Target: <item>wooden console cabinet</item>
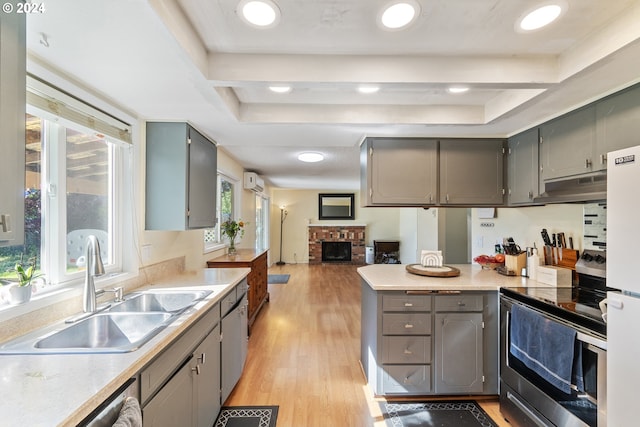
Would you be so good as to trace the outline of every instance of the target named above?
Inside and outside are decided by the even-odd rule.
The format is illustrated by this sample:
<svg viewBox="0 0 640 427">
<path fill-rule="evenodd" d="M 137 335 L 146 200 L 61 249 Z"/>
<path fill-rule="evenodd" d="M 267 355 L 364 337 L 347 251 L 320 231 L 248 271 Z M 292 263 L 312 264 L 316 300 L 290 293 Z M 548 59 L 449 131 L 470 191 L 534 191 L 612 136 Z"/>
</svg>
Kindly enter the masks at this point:
<svg viewBox="0 0 640 427">
<path fill-rule="evenodd" d="M 268 273 L 267 250 L 259 251 L 251 249 L 240 249 L 235 256 L 224 255 L 207 261 L 207 267 L 212 268 L 236 268 L 247 267 L 252 270 L 247 277 L 248 288 L 248 323 L 250 329 L 263 304 L 269 300 L 268 287 Z"/>
</svg>

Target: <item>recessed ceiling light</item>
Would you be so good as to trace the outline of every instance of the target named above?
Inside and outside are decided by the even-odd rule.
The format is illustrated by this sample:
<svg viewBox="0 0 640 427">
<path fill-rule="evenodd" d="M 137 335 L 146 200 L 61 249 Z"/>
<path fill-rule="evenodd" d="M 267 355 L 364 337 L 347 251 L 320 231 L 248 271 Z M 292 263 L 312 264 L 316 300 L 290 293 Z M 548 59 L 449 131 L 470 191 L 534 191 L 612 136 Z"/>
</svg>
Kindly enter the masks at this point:
<svg viewBox="0 0 640 427">
<path fill-rule="evenodd" d="M 299 160 L 305 162 L 311 162 L 309 163 L 318 162 L 324 160 L 324 156 L 320 153 L 314 152 L 304 152 L 300 154 L 299 153 L 298 158 Z"/>
<path fill-rule="evenodd" d="M 291 91 L 291 86 L 281 85 L 271 85 L 273 86 L 269 86 L 269 88 L 272 92 L 279 93 L 287 93 Z"/>
<path fill-rule="evenodd" d="M 533 31 L 548 25 L 557 19 L 562 14 L 564 8 L 559 4 L 554 3 L 552 4 L 547 4 L 537 8 L 525 14 L 517 23 L 517 28 L 522 31 Z"/>
<path fill-rule="evenodd" d="M 359 86 L 358 89 L 359 92 L 364 94 L 368 94 L 375 93 L 379 91 L 379 86 L 365 85 L 363 86 Z"/>
<path fill-rule="evenodd" d="M 241 0 L 238 6 L 239 16 L 249 24 L 261 28 L 269 28 L 277 25 L 280 19 L 280 11 L 277 5 L 272 0 Z"/>
<path fill-rule="evenodd" d="M 449 92 L 454 94 L 467 92 L 469 89 L 468 87 L 462 86 L 452 86 L 447 89 L 448 91 Z"/>
<path fill-rule="evenodd" d="M 389 30 L 398 30 L 406 27 L 412 23 L 418 15 L 420 10 L 419 4 L 414 0 L 405 0 L 403 1 L 395 1 L 391 3 L 380 12 L 378 16 L 378 20 L 382 27 Z"/>
</svg>

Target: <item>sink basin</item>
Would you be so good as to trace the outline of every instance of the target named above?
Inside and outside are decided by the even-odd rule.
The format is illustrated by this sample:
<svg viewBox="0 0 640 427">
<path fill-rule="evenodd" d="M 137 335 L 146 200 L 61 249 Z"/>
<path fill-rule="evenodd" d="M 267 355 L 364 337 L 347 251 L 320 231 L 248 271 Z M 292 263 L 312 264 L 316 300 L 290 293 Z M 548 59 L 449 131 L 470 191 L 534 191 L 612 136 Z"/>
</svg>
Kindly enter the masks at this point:
<svg viewBox="0 0 640 427">
<path fill-rule="evenodd" d="M 179 313 L 194 305 L 197 302 L 201 300 L 211 292 L 209 291 L 147 291 L 128 295 L 125 301 L 112 306 L 108 312 L 152 312 Z"/>
<path fill-rule="evenodd" d="M 172 315 L 168 313 L 105 313 L 95 315 L 69 327 L 39 340 L 33 346 L 38 349 L 66 349 L 70 352 L 88 350 L 102 350 L 118 352 L 133 351 L 156 334 L 165 326 Z"/>
<path fill-rule="evenodd" d="M 160 332 L 181 314 L 211 293 L 211 291 L 168 290 L 143 291 L 127 295 L 125 301 L 113 305 L 108 311 L 92 314 L 76 323 L 52 326 L 32 333 L 4 344 L 0 346 L 0 354 L 50 354 L 99 353 L 124 353 L 136 350 Z"/>
</svg>

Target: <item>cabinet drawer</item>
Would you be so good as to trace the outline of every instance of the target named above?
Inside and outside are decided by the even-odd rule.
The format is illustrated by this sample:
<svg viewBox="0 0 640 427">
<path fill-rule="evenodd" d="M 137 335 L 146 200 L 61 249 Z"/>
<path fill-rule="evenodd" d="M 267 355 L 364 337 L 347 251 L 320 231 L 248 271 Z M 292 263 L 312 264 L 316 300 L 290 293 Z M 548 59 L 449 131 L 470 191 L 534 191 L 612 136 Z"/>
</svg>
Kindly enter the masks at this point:
<svg viewBox="0 0 640 427">
<path fill-rule="evenodd" d="M 423 295 L 415 295 L 396 294 L 392 295 L 382 295 L 382 303 L 383 311 L 431 311 L 431 296 Z"/>
<path fill-rule="evenodd" d="M 383 365 L 383 394 L 400 393 L 405 394 L 410 393 L 414 394 L 419 393 L 426 393 L 431 392 L 431 365 Z"/>
<path fill-rule="evenodd" d="M 483 297 L 482 295 L 469 295 L 460 294 L 454 295 L 439 296 L 435 298 L 435 309 L 440 312 L 447 311 L 483 311 L 484 306 Z"/>
<path fill-rule="evenodd" d="M 223 317 L 232 309 L 237 301 L 237 294 L 239 285 L 235 287 L 220 300 L 220 316 Z"/>
<path fill-rule="evenodd" d="M 431 314 L 423 313 L 385 313 L 383 316 L 383 323 L 382 327 L 384 335 L 430 335 L 432 329 Z"/>
<path fill-rule="evenodd" d="M 383 358 L 382 363 L 403 364 L 422 364 L 431 362 L 431 337 L 427 336 L 385 336 L 383 339 Z"/>
</svg>

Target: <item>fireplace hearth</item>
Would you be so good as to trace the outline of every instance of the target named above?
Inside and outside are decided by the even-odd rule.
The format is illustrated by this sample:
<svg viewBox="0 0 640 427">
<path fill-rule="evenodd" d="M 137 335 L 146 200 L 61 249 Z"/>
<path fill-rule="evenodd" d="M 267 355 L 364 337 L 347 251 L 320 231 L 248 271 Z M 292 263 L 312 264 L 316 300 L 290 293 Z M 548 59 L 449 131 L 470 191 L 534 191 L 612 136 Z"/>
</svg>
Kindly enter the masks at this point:
<svg viewBox="0 0 640 427">
<path fill-rule="evenodd" d="M 309 264 L 331 263 L 331 262 L 348 264 L 365 265 L 365 233 L 366 225 L 362 224 L 310 224 L 308 230 L 309 238 L 308 242 L 309 252 Z M 326 243 L 341 243 L 337 246 L 344 246 L 341 252 L 332 252 L 338 249 L 334 248 L 331 253 L 327 254 L 324 248 Z M 349 257 L 345 256 L 348 249 Z"/>
<path fill-rule="evenodd" d="M 328 242 L 324 241 L 326 242 L 322 242 L 322 262 L 351 262 L 351 242 Z"/>
</svg>

